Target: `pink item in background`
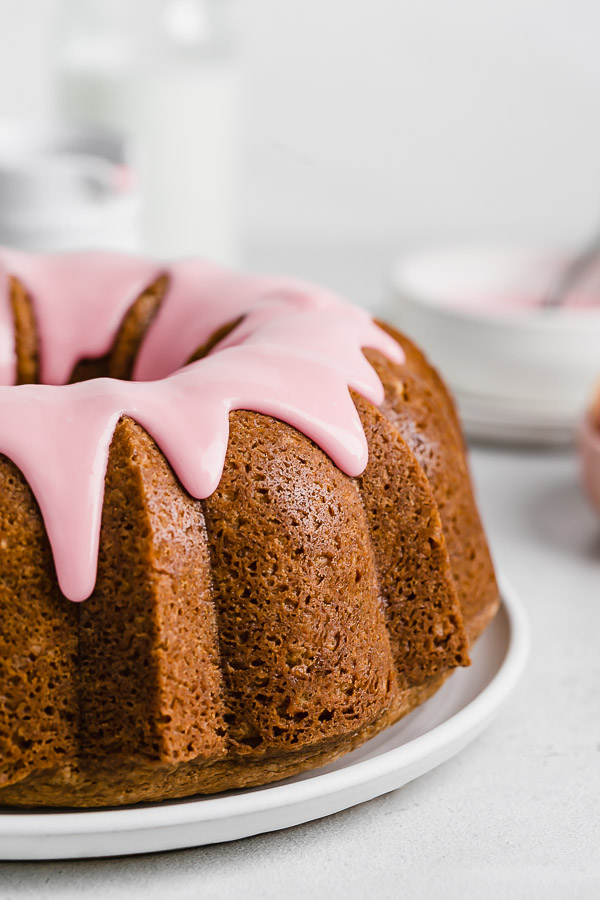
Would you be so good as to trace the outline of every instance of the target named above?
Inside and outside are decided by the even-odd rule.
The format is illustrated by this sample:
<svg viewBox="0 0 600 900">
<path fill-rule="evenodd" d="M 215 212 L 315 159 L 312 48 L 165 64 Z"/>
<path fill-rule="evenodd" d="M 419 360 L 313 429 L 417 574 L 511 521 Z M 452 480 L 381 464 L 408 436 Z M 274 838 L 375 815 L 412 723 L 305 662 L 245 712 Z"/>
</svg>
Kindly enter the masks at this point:
<svg viewBox="0 0 600 900">
<path fill-rule="evenodd" d="M 392 290 L 388 318 L 413 338 L 436 363 L 457 401 L 467 435 L 497 442 L 554 445 L 571 443 L 588 404 L 590 388 L 598 374 L 600 335 L 600 268 L 596 268 L 569 293 L 568 301 L 555 308 L 542 306 L 570 254 L 519 247 L 490 247 L 474 245 L 437 250 L 399 260 L 392 272 Z"/>
</svg>

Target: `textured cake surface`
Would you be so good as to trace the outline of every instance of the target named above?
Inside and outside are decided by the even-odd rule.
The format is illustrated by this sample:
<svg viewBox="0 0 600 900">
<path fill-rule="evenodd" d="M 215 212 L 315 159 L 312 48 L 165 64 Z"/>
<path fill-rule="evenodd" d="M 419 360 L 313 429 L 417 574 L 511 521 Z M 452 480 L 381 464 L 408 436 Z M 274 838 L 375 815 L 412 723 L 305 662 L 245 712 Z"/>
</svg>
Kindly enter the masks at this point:
<svg viewBox="0 0 600 900">
<path fill-rule="evenodd" d="M 99 806 L 175 797 L 269 782 L 330 761 L 399 719 L 433 693 L 456 666 L 469 664 L 469 647 L 497 611 L 498 596 L 492 565 L 473 497 L 462 436 L 452 401 L 440 377 L 414 345 L 391 328 L 372 326 L 378 332 L 360 353 L 366 371 L 344 388 L 369 451 L 364 464 L 350 473 L 334 461 L 327 441 L 261 409 L 229 407 L 226 453 L 215 488 L 203 495 L 185 488 L 170 456 L 131 410 L 117 416 L 108 439 L 94 589 L 82 603 L 69 602 L 58 585 L 53 548 L 35 490 L 6 449 L 0 466 L 0 803 L 16 805 Z M 169 270 L 133 268 L 135 288 L 116 316 L 108 347 L 95 347 L 95 356 L 75 358 L 53 391 L 84 391 L 88 385 L 118 384 L 144 398 L 163 382 L 130 382 L 160 336 L 155 327 L 165 313 L 174 281 Z M 44 358 L 48 366 L 37 274 L 2 252 L 14 360 L 11 391 L 44 390 Z M 191 322 L 183 360 L 168 359 L 169 372 L 193 359 L 182 371 L 187 378 L 226 347 L 248 342 L 248 317 L 229 307 L 200 330 Z M 310 356 L 320 366 L 319 347 Z"/>
</svg>

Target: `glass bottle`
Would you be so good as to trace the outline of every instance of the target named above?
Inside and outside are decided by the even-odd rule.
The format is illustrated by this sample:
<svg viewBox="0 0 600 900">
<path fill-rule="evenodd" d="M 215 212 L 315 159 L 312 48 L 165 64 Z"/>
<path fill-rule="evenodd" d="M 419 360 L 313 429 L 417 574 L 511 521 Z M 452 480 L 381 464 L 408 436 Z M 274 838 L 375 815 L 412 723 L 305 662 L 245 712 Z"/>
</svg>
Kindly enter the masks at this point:
<svg viewBox="0 0 600 900">
<path fill-rule="evenodd" d="M 237 257 L 237 191 L 239 139 L 239 69 L 225 0 L 63 0 L 59 68 L 59 103 L 62 114 L 74 122 L 112 128 L 131 135 L 138 145 L 143 209 L 142 227 L 144 250 L 158 257 L 206 256 L 231 265 Z"/>
</svg>

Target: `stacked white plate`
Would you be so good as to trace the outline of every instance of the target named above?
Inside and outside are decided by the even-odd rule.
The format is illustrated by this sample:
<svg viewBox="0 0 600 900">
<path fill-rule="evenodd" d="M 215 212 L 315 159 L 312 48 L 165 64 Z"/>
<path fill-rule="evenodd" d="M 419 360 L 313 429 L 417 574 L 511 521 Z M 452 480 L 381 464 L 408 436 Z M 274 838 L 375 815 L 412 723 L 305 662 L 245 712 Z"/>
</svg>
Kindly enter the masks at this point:
<svg viewBox="0 0 600 900">
<path fill-rule="evenodd" d="M 454 392 L 468 435 L 498 441 L 550 444 L 569 443 L 581 421 L 595 383 L 600 375 L 600 289 L 595 300 L 594 286 L 588 279 L 586 289 L 557 309 L 544 308 L 541 301 L 568 260 L 568 254 L 496 248 L 458 248 L 429 253 L 399 261 L 392 271 L 392 295 L 388 316 L 420 344 L 436 364 Z"/>
<path fill-rule="evenodd" d="M 470 437 L 493 442 L 510 442 L 540 445 L 563 445 L 571 442 L 577 426 L 579 415 L 574 416 L 564 411 L 531 406 L 517 397 L 491 397 L 487 395 L 467 392 L 463 390 L 455 390 L 455 396 L 465 430 Z"/>
</svg>

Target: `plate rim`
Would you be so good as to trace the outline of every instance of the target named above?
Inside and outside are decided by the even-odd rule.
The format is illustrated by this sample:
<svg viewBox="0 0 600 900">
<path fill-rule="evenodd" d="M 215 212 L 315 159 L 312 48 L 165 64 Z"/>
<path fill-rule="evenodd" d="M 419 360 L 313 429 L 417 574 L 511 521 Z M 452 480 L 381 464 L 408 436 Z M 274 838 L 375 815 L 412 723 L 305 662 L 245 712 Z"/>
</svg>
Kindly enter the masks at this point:
<svg viewBox="0 0 600 900">
<path fill-rule="evenodd" d="M 505 656 L 488 684 L 467 704 L 443 722 L 406 743 L 334 771 L 318 774 L 303 780 L 263 786 L 253 790 L 196 799 L 183 798 L 163 804 L 159 802 L 124 808 L 36 811 L 16 809 L 0 813 L 0 840 L 5 836 L 12 840 L 50 837 L 54 840 L 74 835 L 79 838 L 111 834 L 115 836 L 136 832 L 148 833 L 156 830 L 205 824 L 232 818 L 237 819 L 307 804 L 322 797 L 345 793 L 369 782 L 382 781 L 394 771 L 429 759 L 466 736 L 463 746 L 480 733 L 511 693 L 523 673 L 528 656 L 530 637 L 528 618 L 521 600 L 509 581 L 499 577 L 501 604 L 508 618 L 509 636 Z M 392 789 L 388 787 L 370 796 L 376 796 Z M 4 856 L 0 845 L 0 859 L 17 858 Z M 40 847 L 40 855 L 28 858 L 45 858 Z M 309 816 L 304 822 L 321 816 Z M 97 856 L 110 855 L 100 852 Z"/>
</svg>

